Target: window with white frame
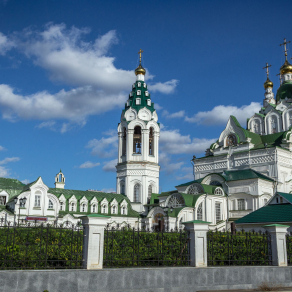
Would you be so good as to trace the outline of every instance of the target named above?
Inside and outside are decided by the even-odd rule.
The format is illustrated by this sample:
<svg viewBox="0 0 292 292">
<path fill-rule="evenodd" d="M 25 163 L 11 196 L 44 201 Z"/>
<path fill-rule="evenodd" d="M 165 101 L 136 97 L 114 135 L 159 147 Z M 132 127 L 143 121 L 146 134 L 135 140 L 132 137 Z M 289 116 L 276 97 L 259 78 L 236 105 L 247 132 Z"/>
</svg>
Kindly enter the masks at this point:
<svg viewBox="0 0 292 292">
<path fill-rule="evenodd" d="M 132 86 L 133 89 L 135 89 L 135 82 Z"/>
<path fill-rule="evenodd" d="M 139 87 L 141 87 L 141 82 L 138 82 L 137 85 Z"/>
<path fill-rule="evenodd" d="M 138 98 L 136 100 L 136 105 L 141 105 L 141 100 L 142 99 Z"/>
<path fill-rule="evenodd" d="M 121 188 L 120 192 L 121 194 L 125 194 L 125 186 L 124 182 L 121 182 L 120 187 Z"/>
<path fill-rule="evenodd" d="M 126 215 L 126 207 L 124 205 L 121 210 L 122 211 L 122 215 Z"/>
<path fill-rule="evenodd" d="M 202 186 L 198 184 L 195 184 L 191 185 L 188 189 L 187 193 L 190 194 L 197 194 L 204 193 L 204 190 Z"/>
<path fill-rule="evenodd" d="M 115 205 L 113 206 L 112 207 L 112 214 L 117 214 L 117 209 Z"/>
<path fill-rule="evenodd" d="M 133 92 L 130 92 L 130 97 L 134 96 L 133 95 Z"/>
<path fill-rule="evenodd" d="M 103 214 L 107 213 L 107 205 L 105 204 L 103 204 L 101 209 L 101 213 L 105 213 Z"/>
<path fill-rule="evenodd" d="M 75 203 L 73 201 L 71 204 L 71 211 L 75 211 Z"/>
<path fill-rule="evenodd" d="M 62 202 L 60 202 L 60 211 L 63 211 L 64 205 L 64 203 Z"/>
<path fill-rule="evenodd" d="M 203 220 L 203 202 L 202 202 L 198 205 L 197 210 L 197 220 Z"/>
<path fill-rule="evenodd" d="M 52 200 L 49 199 L 48 209 L 53 209 L 54 207 Z"/>
<path fill-rule="evenodd" d="M 216 188 L 214 194 L 217 195 L 223 195 L 223 192 L 221 188 Z"/>
<path fill-rule="evenodd" d="M 140 96 L 141 94 L 141 90 L 137 90 L 137 95 Z"/>
<path fill-rule="evenodd" d="M 243 199 L 239 199 L 237 200 L 238 210 L 245 210 L 245 200 Z"/>
<path fill-rule="evenodd" d="M 96 213 L 96 205 L 94 203 L 92 206 L 92 213 Z"/>
<path fill-rule="evenodd" d="M 150 106 L 151 106 L 151 100 L 149 99 L 147 99 L 147 105 Z"/>
<path fill-rule="evenodd" d="M 219 202 L 215 202 L 215 215 L 216 223 L 220 221 L 221 221 L 221 203 Z"/>
<path fill-rule="evenodd" d="M 6 203 L 6 196 L 0 196 L 0 205 L 5 205 Z"/>
<path fill-rule="evenodd" d="M 84 202 L 82 205 L 82 212 L 86 212 L 86 204 Z"/>
<path fill-rule="evenodd" d="M 148 97 L 149 96 L 149 92 L 147 91 L 145 91 L 145 96 Z"/>
<path fill-rule="evenodd" d="M 143 86 L 145 89 L 147 87 L 146 83 L 144 83 Z"/>
<path fill-rule="evenodd" d="M 140 202 L 140 186 L 139 184 L 135 184 L 134 189 L 134 202 Z"/>
<path fill-rule="evenodd" d="M 39 195 L 35 195 L 35 200 L 34 207 L 40 207 L 41 196 Z"/>
</svg>

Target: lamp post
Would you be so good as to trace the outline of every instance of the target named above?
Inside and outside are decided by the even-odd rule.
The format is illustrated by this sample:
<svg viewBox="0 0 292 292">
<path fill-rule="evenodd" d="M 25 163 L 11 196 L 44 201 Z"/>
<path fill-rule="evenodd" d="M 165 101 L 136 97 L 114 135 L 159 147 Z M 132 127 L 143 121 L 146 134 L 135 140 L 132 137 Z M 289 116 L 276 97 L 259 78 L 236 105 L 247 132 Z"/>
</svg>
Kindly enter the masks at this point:
<svg viewBox="0 0 292 292">
<path fill-rule="evenodd" d="M 19 212 L 18 221 L 18 225 L 19 227 L 20 213 L 20 208 L 21 206 L 25 206 L 26 202 L 26 197 L 19 199 Z M 15 198 L 14 199 L 15 206 L 17 204 L 18 198 L 17 197 Z"/>
<path fill-rule="evenodd" d="M 173 207 L 171 206 L 170 208 L 166 206 L 166 207 L 163 208 L 164 211 L 167 217 L 167 223 L 166 230 L 170 229 L 169 228 L 169 212 L 172 213 L 173 211 Z"/>
</svg>

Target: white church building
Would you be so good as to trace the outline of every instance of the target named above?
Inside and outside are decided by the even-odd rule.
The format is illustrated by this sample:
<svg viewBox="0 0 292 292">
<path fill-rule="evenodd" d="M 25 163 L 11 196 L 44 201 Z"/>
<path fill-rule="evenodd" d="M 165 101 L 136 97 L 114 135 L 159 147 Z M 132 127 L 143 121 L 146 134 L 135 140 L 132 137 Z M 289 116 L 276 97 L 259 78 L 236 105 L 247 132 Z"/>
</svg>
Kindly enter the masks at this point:
<svg viewBox="0 0 292 292">
<path fill-rule="evenodd" d="M 111 222 L 159 229 L 168 228 L 181 228 L 184 221 L 197 220 L 210 222 L 210 229 L 229 230 L 231 223 L 273 202 L 280 191 L 284 199 L 280 202 L 292 202 L 288 194 L 292 189 L 292 65 L 287 61 L 286 39 L 284 42 L 286 61 L 280 69 L 281 84 L 274 98 L 273 85 L 269 78 L 269 66 L 266 64 L 267 79 L 264 84 L 265 96 L 261 110 L 248 119 L 246 128 L 242 127 L 234 116 L 230 116 L 226 126 L 215 143 L 208 148 L 204 157 L 199 158 L 193 157 L 194 180 L 177 186 L 172 191 L 159 193 L 159 143 L 160 127 L 157 114 L 145 81 L 146 70 L 141 65 L 141 49 L 140 53 L 140 63 L 135 71 L 136 79 L 122 113 L 118 127 L 118 157 L 116 181 L 116 193 L 106 193 L 65 189 L 65 175 L 60 171 L 55 178 L 55 188 L 49 188 L 40 177 L 35 181 L 26 185 L 15 179 L 0 178 L 0 218 L 7 220 L 69 221 L 76 223 L 79 217 L 88 214 L 103 214 L 111 217 Z"/>
</svg>

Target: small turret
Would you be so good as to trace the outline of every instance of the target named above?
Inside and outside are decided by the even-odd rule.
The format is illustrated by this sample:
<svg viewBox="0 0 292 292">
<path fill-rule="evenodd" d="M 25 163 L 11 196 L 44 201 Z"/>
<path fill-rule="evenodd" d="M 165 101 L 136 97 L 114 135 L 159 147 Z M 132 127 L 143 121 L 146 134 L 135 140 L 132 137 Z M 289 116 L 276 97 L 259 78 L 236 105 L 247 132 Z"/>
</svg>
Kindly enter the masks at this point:
<svg viewBox="0 0 292 292">
<path fill-rule="evenodd" d="M 263 106 L 266 107 L 270 104 L 274 104 L 276 103 L 274 97 L 274 93 L 272 91 L 273 87 L 273 83 L 269 78 L 269 67 L 271 67 L 272 66 L 267 64 L 269 63 L 266 63 L 266 66 L 262 69 L 266 69 L 267 79 L 264 84 L 265 92 L 265 98 L 263 102 Z"/>
<path fill-rule="evenodd" d="M 140 49 L 138 53 L 139 55 L 139 65 L 135 70 L 135 75 L 137 76 L 136 79 L 138 81 L 144 81 L 144 77 L 146 73 L 146 71 L 141 64 L 141 62 L 143 50 Z"/>
<path fill-rule="evenodd" d="M 55 176 L 55 188 L 57 188 L 64 189 L 65 183 L 65 177 L 60 168 L 60 172 Z"/>
</svg>

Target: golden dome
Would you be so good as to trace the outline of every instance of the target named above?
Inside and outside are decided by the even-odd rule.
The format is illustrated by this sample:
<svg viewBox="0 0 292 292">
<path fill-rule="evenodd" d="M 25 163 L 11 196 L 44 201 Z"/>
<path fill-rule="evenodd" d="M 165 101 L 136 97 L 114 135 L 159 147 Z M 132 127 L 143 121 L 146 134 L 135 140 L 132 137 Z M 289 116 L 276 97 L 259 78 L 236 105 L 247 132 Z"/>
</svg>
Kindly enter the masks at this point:
<svg viewBox="0 0 292 292">
<path fill-rule="evenodd" d="M 283 75 L 287 73 L 292 73 L 292 65 L 286 60 L 284 64 L 281 66 L 280 71 L 281 75 Z"/>
<path fill-rule="evenodd" d="M 269 87 L 273 87 L 273 83 L 268 77 L 264 84 L 264 87 L 265 89 Z"/>
<path fill-rule="evenodd" d="M 136 75 L 141 74 L 145 75 L 146 74 L 146 70 L 143 68 L 141 64 L 139 64 L 139 66 L 135 69 L 135 73 Z"/>
</svg>

